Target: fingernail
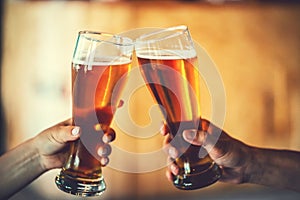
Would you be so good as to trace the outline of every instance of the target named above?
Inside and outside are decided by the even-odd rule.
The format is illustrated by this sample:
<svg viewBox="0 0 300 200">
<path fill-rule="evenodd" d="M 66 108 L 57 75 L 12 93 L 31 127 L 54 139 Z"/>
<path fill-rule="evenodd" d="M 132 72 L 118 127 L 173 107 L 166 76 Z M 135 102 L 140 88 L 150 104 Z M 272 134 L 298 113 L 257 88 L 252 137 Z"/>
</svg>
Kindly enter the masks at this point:
<svg viewBox="0 0 300 200">
<path fill-rule="evenodd" d="M 171 169 L 172 173 L 176 175 L 177 173 L 177 167 L 173 165 L 171 165 Z"/>
<path fill-rule="evenodd" d="M 197 132 L 197 131 L 193 129 L 189 130 L 185 130 L 183 133 L 183 135 L 184 135 L 186 139 L 191 141 L 192 139 L 193 141 L 196 136 Z"/>
<path fill-rule="evenodd" d="M 107 165 L 109 161 L 108 158 L 104 157 L 103 158 L 102 157 L 100 161 L 103 166 Z"/>
<path fill-rule="evenodd" d="M 104 143 L 108 143 L 112 140 L 112 136 L 110 135 L 104 135 L 102 140 L 103 140 Z"/>
<path fill-rule="evenodd" d="M 107 149 L 105 148 L 99 148 L 98 151 L 98 155 L 101 156 L 105 155 L 107 153 Z"/>
<path fill-rule="evenodd" d="M 72 129 L 71 133 L 73 136 L 77 136 L 79 134 L 80 128 L 81 127 L 76 127 Z"/>
<path fill-rule="evenodd" d="M 176 152 L 175 148 L 171 147 L 169 149 L 169 154 L 172 158 L 176 158 Z"/>
<path fill-rule="evenodd" d="M 198 157 L 201 159 L 206 157 L 208 153 L 206 149 L 205 150 L 204 146 L 201 146 L 201 147 L 198 153 Z"/>
<path fill-rule="evenodd" d="M 174 165 L 171 165 L 171 171 L 175 171 L 176 167 L 175 169 Z"/>
</svg>

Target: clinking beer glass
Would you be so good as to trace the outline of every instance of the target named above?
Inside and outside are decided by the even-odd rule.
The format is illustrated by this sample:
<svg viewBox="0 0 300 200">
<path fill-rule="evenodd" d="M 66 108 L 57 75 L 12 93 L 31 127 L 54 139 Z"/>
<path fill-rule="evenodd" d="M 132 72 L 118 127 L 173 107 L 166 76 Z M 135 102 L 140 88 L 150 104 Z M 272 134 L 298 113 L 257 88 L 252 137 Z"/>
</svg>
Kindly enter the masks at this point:
<svg viewBox="0 0 300 200">
<path fill-rule="evenodd" d="M 103 134 L 108 128 L 112 120 L 117 107 L 120 102 L 120 97 L 126 81 L 131 65 L 133 47 L 133 43 L 131 39 L 107 33 L 102 33 L 86 31 L 79 32 L 72 61 L 72 110 L 73 124 L 81 127 L 81 135 L 79 140 L 71 144 L 70 154 L 68 159 L 61 171 L 57 176 L 55 182 L 60 190 L 73 194 L 83 196 L 96 196 L 101 194 L 106 188 L 102 173 L 100 159 L 95 150 L 101 145 Z"/>
<path fill-rule="evenodd" d="M 165 116 L 166 123 L 170 130 L 172 137 L 171 145 L 175 146 L 182 153 L 175 161 L 179 168 L 179 174 L 173 178 L 173 183 L 177 188 L 185 190 L 190 190 L 204 187 L 214 183 L 221 177 L 221 171 L 218 165 L 212 160 L 204 149 L 185 142 L 182 136 L 183 131 L 189 129 L 195 129 L 200 130 L 205 127 L 201 127 L 200 98 L 200 77 L 197 65 L 197 55 L 189 32 L 187 26 L 178 26 L 160 30 L 140 36 L 136 41 L 135 48 L 141 72 L 149 90 L 153 97 L 161 107 L 161 111 Z"/>
</svg>

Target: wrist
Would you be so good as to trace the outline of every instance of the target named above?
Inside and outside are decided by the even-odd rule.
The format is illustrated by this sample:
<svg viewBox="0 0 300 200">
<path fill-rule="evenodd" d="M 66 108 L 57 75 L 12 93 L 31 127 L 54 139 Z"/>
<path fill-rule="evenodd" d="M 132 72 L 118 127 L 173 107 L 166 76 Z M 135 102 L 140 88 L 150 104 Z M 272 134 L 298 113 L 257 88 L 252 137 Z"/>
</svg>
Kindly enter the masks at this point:
<svg viewBox="0 0 300 200">
<path fill-rule="evenodd" d="M 248 160 L 246 165 L 245 176 L 245 183 L 252 183 L 256 184 L 260 183 L 260 179 L 263 177 L 263 173 L 264 165 L 262 161 L 266 160 L 263 158 L 262 150 L 258 148 L 249 146 L 249 155 Z"/>
<path fill-rule="evenodd" d="M 35 156 L 35 161 L 36 161 L 38 165 L 38 169 L 39 169 L 41 173 L 43 173 L 49 170 L 45 167 L 43 160 L 43 157 L 41 153 L 41 149 L 39 148 L 43 145 L 40 142 L 38 137 L 37 136 L 32 139 L 31 138 L 31 143 L 32 151 L 34 152 Z"/>
</svg>

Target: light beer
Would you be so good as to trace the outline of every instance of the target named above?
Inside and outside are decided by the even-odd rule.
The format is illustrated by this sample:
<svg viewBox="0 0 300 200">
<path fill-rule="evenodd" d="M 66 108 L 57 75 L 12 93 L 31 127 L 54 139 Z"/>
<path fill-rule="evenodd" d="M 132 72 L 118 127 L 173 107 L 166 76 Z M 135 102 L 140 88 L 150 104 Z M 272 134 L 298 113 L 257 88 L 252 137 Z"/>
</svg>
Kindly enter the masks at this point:
<svg viewBox="0 0 300 200">
<path fill-rule="evenodd" d="M 120 96 L 125 84 L 127 74 L 131 68 L 131 63 L 123 61 L 126 63 L 113 63 L 110 65 L 103 63 L 93 63 L 89 65 L 75 62 L 72 65 L 73 114 L 73 124 L 81 127 L 81 135 L 79 140 L 71 144 L 70 156 L 62 170 L 56 181 L 57 185 L 61 189 L 70 193 L 85 196 L 93 196 L 93 193 L 84 194 L 84 186 L 78 189 L 78 185 L 89 185 L 90 188 L 95 187 L 95 191 L 98 191 L 97 187 L 101 188 L 105 188 L 104 181 L 102 175 L 100 159 L 97 153 L 97 149 L 102 143 L 102 136 L 109 127 L 120 100 Z M 59 180 L 63 180 L 63 186 Z M 75 191 L 71 191 L 73 187 Z"/>
<path fill-rule="evenodd" d="M 189 129 L 202 130 L 200 115 L 200 75 L 197 67 L 197 59 L 196 55 L 191 55 L 187 52 L 181 51 L 176 57 L 176 52 L 172 51 L 172 55 L 169 55 L 169 52 L 161 52 L 157 51 L 152 53 L 148 53 L 138 52 L 137 56 L 142 75 L 153 97 L 162 107 L 162 112 L 166 114 L 166 122 L 173 138 L 171 144 L 177 148 L 181 154 L 175 161 L 179 168 L 179 175 L 174 177 L 173 184 L 178 188 L 188 190 L 204 187 L 213 183 L 219 179 L 221 173 L 217 165 L 216 166 L 208 155 L 203 158 L 199 157 L 200 147 L 189 144 L 182 138 L 182 131 Z"/>
</svg>

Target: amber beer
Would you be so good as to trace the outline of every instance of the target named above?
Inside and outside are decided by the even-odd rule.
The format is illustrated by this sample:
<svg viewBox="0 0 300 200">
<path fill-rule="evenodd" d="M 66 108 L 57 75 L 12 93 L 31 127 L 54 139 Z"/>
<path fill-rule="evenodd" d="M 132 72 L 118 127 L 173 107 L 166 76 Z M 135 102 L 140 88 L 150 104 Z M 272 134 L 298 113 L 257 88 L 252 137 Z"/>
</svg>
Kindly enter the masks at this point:
<svg viewBox="0 0 300 200">
<path fill-rule="evenodd" d="M 101 176 L 100 165 L 99 161 L 96 159 L 98 155 L 90 155 L 96 152 L 97 146 L 91 149 L 91 145 L 98 145 L 102 140 L 102 135 L 108 128 L 113 118 L 116 108 L 119 103 L 121 92 L 125 84 L 124 82 L 130 67 L 129 63 L 106 66 L 97 63 L 92 66 L 92 70 L 86 70 L 88 66 L 87 65 L 73 64 L 72 70 L 73 88 L 73 112 L 74 122 L 76 125 L 81 127 L 81 138 L 87 138 L 90 152 L 86 150 L 86 148 L 79 140 L 79 144 L 76 148 L 82 149 L 82 151 L 78 150 L 76 155 L 72 155 L 72 159 L 76 159 L 77 155 L 80 161 L 77 166 L 75 166 L 77 173 L 75 176 L 81 177 L 81 175 L 88 178 L 96 176 Z M 93 144 L 94 140 L 98 143 Z M 114 86 L 118 83 L 118 87 Z M 96 151 L 90 151 L 94 149 Z"/>
<path fill-rule="evenodd" d="M 80 126 L 81 130 L 80 135 L 80 139 L 75 142 L 70 142 L 70 147 L 69 156 L 61 171 L 56 177 L 55 182 L 58 188 L 65 192 L 80 196 L 97 196 L 103 193 L 106 189 L 106 185 L 102 174 L 100 158 L 96 151 L 103 145 L 102 139 L 104 134 L 108 129 L 113 118 L 115 112 L 120 102 L 120 97 L 126 82 L 131 65 L 133 48 L 133 42 L 130 38 L 103 32 L 85 31 L 79 31 L 72 59 L 72 111 L 73 125 Z"/>
<path fill-rule="evenodd" d="M 97 187 L 101 188 L 105 188 L 105 184 L 102 175 L 100 159 L 96 152 L 99 145 L 101 145 L 103 135 L 108 128 L 113 118 L 116 108 L 119 103 L 121 93 L 125 84 L 127 74 L 131 66 L 130 62 L 120 63 L 114 63 L 108 66 L 104 63 L 93 63 L 88 65 L 74 62 L 72 65 L 72 78 L 73 100 L 73 123 L 81 127 L 81 135 L 79 140 L 71 144 L 71 149 L 69 159 L 63 168 L 60 174 L 56 179 L 56 183 L 60 189 L 73 194 L 85 196 L 93 196 L 93 193 L 84 193 L 84 187 L 88 184 L 90 188 L 95 187 L 95 191 L 98 191 Z M 63 186 L 60 181 L 63 179 Z M 78 185 L 83 187 L 78 189 Z M 73 186 L 76 186 L 73 191 L 72 188 Z M 81 190 L 79 194 L 78 190 Z"/>
<path fill-rule="evenodd" d="M 201 130 L 200 111 L 200 87 L 199 89 L 200 77 L 197 65 L 197 57 L 194 55 L 188 55 L 188 52 L 182 53 L 187 55 L 183 59 L 181 51 L 180 56 L 172 55 L 168 55 L 168 52 L 152 53 L 154 54 L 138 52 L 137 56 L 142 75 L 151 93 L 158 104 L 162 105 L 162 112 L 166 114 L 166 122 L 173 137 L 171 144 L 177 148 L 181 154 L 176 160 L 176 162 L 180 169 L 179 171 L 179 175 L 174 177 L 173 183 L 178 189 L 190 190 L 204 187 L 213 183 L 219 179 L 221 173 L 217 165 L 216 166 L 208 155 L 202 158 L 199 155 L 200 147 L 188 144 L 182 137 L 182 132 L 187 129 L 196 129 Z M 158 55 L 162 56 L 154 56 Z"/>
</svg>

